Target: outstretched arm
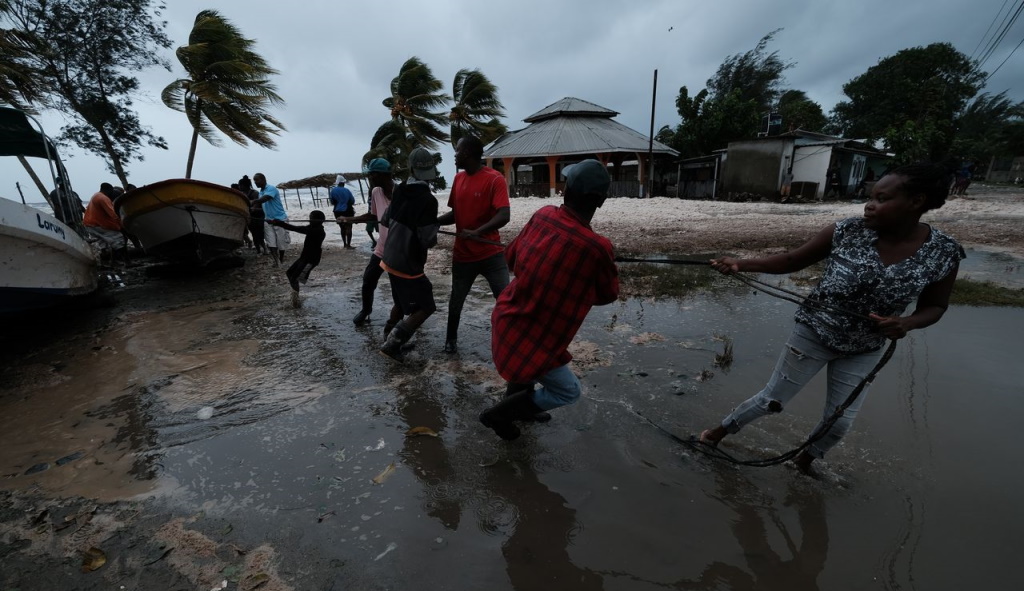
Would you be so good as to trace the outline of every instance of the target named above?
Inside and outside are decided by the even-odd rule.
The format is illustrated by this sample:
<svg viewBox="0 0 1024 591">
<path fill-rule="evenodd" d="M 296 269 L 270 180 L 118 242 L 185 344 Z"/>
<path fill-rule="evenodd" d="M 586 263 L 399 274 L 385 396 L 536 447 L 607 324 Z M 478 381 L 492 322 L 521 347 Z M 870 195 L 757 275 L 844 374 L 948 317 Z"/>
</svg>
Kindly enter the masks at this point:
<svg viewBox="0 0 1024 591">
<path fill-rule="evenodd" d="M 757 272 L 775 274 L 791 273 L 805 268 L 826 258 L 831 251 L 832 240 L 835 229 L 835 224 L 831 224 L 820 231 L 808 241 L 796 249 L 782 254 L 765 257 L 748 259 L 739 259 L 731 257 L 724 257 L 710 261 L 712 267 L 724 274 L 730 274 L 736 272 Z"/>
<path fill-rule="evenodd" d="M 295 226 L 281 220 L 267 220 L 267 223 L 273 226 L 278 226 L 290 231 L 302 234 L 308 234 L 310 228 L 306 227 Z"/>
<path fill-rule="evenodd" d="M 454 210 L 450 210 L 444 214 L 437 217 L 437 224 L 440 226 L 451 225 L 455 223 L 455 217 Z"/>
</svg>

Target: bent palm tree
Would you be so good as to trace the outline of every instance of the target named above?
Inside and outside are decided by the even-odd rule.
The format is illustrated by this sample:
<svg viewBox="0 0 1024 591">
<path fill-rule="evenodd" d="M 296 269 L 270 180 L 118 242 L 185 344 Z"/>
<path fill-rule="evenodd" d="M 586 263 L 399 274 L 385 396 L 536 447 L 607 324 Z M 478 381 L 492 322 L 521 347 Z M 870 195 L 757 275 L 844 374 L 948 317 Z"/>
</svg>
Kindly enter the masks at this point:
<svg viewBox="0 0 1024 591">
<path fill-rule="evenodd" d="M 204 10 L 198 14 L 187 45 L 178 48 L 176 55 L 190 77 L 173 81 L 162 91 L 161 98 L 166 106 L 186 114 L 194 130 L 187 163 L 186 178 L 191 178 L 198 136 L 202 137 L 215 146 L 222 144 L 216 134 L 217 129 L 238 145 L 247 146 L 249 141 L 266 148 L 275 148 L 274 136 L 286 128 L 267 111 L 268 106 L 284 104 L 268 77 L 278 73 L 259 55 L 253 51 L 254 40 L 244 38 L 239 30 L 216 11 Z"/>
<path fill-rule="evenodd" d="M 497 95 L 498 88 L 479 70 L 460 69 L 454 78 L 452 91 L 455 104 L 449 114 L 451 130 L 451 141 L 453 148 L 457 146 L 459 139 L 468 134 L 476 135 L 485 146 L 509 130 L 498 118 L 505 116 L 504 108 Z"/>
<path fill-rule="evenodd" d="M 38 51 L 41 45 L 33 34 L 21 29 L 0 29 L 0 101 L 19 109 L 31 111 L 31 103 L 42 100 L 44 83 L 39 75 L 27 62 L 33 51 Z M 13 9 L 8 1 L 0 0 L 0 21 L 6 15 L 10 15 Z"/>
<path fill-rule="evenodd" d="M 449 103 L 450 97 L 442 92 L 443 83 L 434 76 L 429 67 L 416 57 L 411 57 L 402 66 L 398 75 L 390 83 L 391 96 L 382 101 L 383 105 L 389 109 L 393 120 L 399 122 L 414 139 L 416 143 L 430 149 L 435 149 L 439 142 L 448 142 L 449 136 L 440 128 L 448 123 L 445 114 L 435 110 Z"/>
</svg>

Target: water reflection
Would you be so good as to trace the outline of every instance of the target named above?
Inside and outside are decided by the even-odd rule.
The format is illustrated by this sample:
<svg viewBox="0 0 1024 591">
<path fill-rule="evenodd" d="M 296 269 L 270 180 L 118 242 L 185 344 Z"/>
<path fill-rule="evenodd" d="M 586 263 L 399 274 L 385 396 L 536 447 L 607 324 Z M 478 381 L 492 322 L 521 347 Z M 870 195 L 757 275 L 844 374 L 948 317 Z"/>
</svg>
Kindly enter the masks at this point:
<svg viewBox="0 0 1024 591">
<path fill-rule="evenodd" d="M 409 466 L 416 478 L 422 482 L 431 498 L 424 503 L 427 514 L 436 519 L 446 528 L 453 531 L 458 529 L 462 511 L 459 499 L 451 493 L 454 472 L 446 445 L 442 437 L 416 436 L 404 438 L 401 456 L 405 465 Z M 431 393 L 441 392 L 440 384 L 422 375 L 422 380 L 401 385 L 398 392 L 399 398 L 398 413 L 410 429 L 417 427 L 427 427 L 440 435 L 448 425 L 445 408 Z"/>
<path fill-rule="evenodd" d="M 487 486 L 491 492 L 513 508 L 514 517 L 509 525 L 513 530 L 501 547 L 509 580 L 516 591 L 534 591 L 540 589 L 557 589 L 561 591 L 590 591 L 603 589 L 603 577 L 596 572 L 573 564 L 568 549 L 581 527 L 576 518 L 576 512 L 561 495 L 551 490 L 539 480 L 537 472 L 525 462 L 509 461 L 488 468 Z"/>
<path fill-rule="evenodd" d="M 775 500 L 735 473 L 717 476 L 717 498 L 735 514 L 730 527 L 742 550 L 744 566 L 725 561 L 716 561 L 707 566 L 696 581 L 682 581 L 674 587 L 681 589 L 719 589 L 723 587 L 733 590 L 789 589 L 814 591 L 819 589 L 817 579 L 825 567 L 829 544 L 829 538 L 824 499 L 819 489 L 802 489 L 791 479 L 783 505 L 797 508 L 799 531 L 791 531 L 775 506 Z M 771 538 L 783 538 L 787 550 L 781 555 L 771 544 Z"/>
</svg>

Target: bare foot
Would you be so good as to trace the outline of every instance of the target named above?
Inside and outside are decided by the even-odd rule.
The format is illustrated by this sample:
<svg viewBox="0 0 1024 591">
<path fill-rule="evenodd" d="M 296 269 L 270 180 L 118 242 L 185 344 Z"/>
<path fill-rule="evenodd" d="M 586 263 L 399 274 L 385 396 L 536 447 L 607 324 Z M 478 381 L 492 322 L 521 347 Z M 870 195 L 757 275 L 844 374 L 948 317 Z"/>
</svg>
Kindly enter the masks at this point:
<svg viewBox="0 0 1024 591">
<path fill-rule="evenodd" d="M 711 429 L 707 429 L 701 432 L 698 438 L 700 442 L 710 446 L 715 447 L 728 432 L 721 426 L 716 427 Z"/>
</svg>

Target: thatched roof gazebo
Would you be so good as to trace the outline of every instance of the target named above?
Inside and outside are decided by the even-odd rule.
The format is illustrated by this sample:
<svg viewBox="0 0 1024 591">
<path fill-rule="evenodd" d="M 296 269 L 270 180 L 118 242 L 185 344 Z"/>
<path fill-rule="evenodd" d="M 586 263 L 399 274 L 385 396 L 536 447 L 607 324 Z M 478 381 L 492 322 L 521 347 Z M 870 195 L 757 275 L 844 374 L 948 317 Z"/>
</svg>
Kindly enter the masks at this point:
<svg viewBox="0 0 1024 591">
<path fill-rule="evenodd" d="M 512 194 L 548 194 L 552 196 L 563 187 L 559 172 L 565 166 L 591 157 L 612 166 L 612 195 L 640 196 L 647 180 L 649 137 L 613 120 L 618 112 L 577 98 L 566 97 L 523 119 L 530 124 L 525 128 L 505 134 L 486 148 L 483 155 L 488 165 L 503 170 Z M 653 158 L 675 159 L 679 153 L 660 142 L 653 141 Z M 636 170 L 624 175 L 625 161 L 636 161 Z M 521 179 L 520 170 L 527 172 L 530 179 Z"/>
<path fill-rule="evenodd" d="M 365 203 L 369 192 L 368 182 L 364 193 L 363 183 L 369 176 L 362 172 L 344 172 L 340 173 L 322 173 L 314 176 L 283 182 L 275 186 L 282 191 L 282 197 L 286 199 L 288 190 L 294 190 L 301 206 L 302 190 L 308 190 L 309 195 L 315 206 L 322 206 L 327 197 L 319 192 L 321 188 L 325 189 L 325 193 L 329 193 L 330 188 L 335 187 L 338 174 L 345 177 L 347 182 L 357 182 L 360 199 Z"/>
</svg>

